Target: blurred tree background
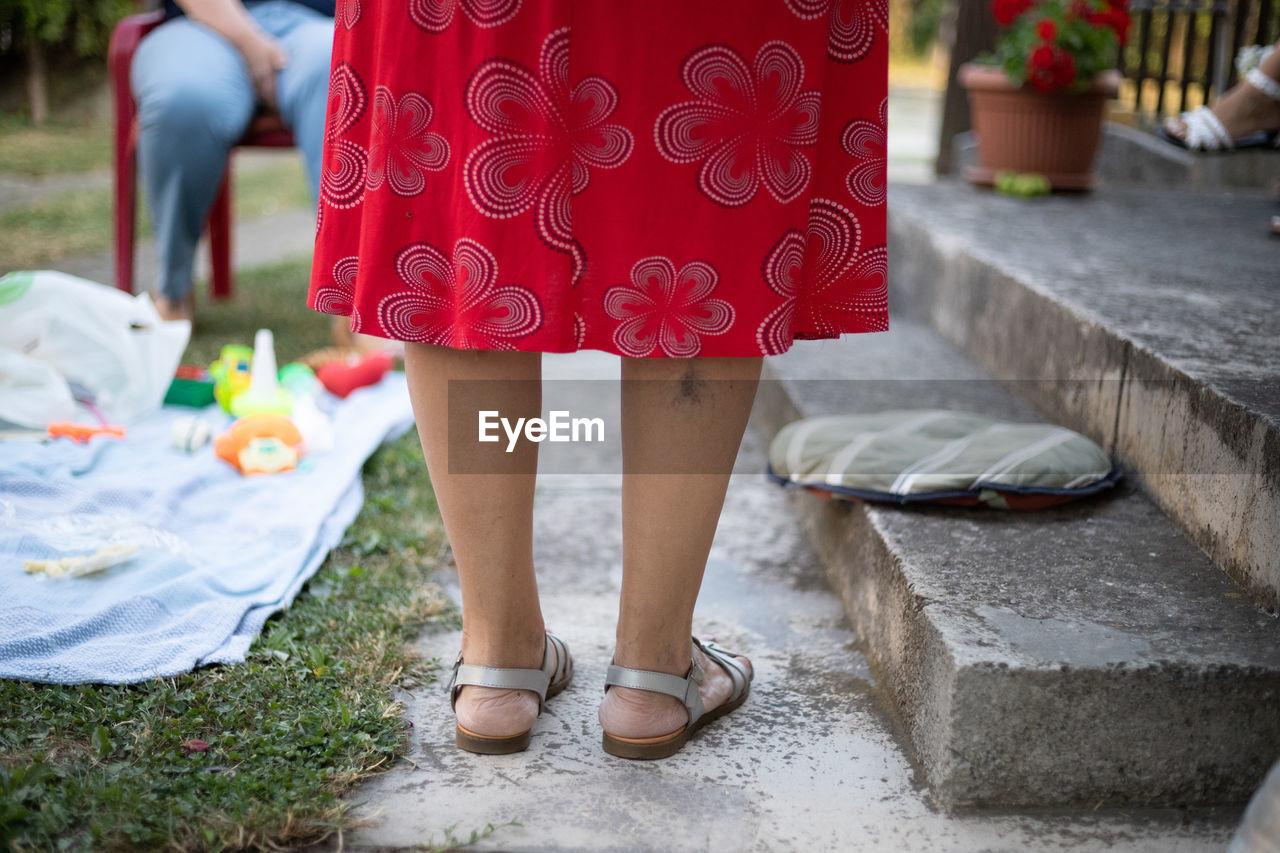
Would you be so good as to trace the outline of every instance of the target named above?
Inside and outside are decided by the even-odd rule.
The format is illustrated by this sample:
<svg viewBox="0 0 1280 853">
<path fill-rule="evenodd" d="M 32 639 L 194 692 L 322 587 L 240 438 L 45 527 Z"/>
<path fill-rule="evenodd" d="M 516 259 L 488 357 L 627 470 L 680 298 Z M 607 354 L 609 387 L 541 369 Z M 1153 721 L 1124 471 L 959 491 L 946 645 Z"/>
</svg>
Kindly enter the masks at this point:
<svg viewBox="0 0 1280 853">
<path fill-rule="evenodd" d="M 901 50 L 914 57 L 927 58 L 933 48 L 940 31 L 947 0 L 893 0 L 903 8 L 901 19 L 905 20 L 905 30 L 896 41 Z"/>
<path fill-rule="evenodd" d="M 89 79 L 100 82 L 105 76 L 105 57 L 112 29 L 119 19 L 137 10 L 137 4 L 131 0 L 0 0 L 0 73 L 3 87 L 11 99 L 15 81 L 21 79 L 25 97 L 25 110 L 32 124 L 41 125 L 49 118 L 52 93 L 62 91 L 53 85 L 59 76 L 69 80 L 83 80 L 87 70 Z"/>
</svg>

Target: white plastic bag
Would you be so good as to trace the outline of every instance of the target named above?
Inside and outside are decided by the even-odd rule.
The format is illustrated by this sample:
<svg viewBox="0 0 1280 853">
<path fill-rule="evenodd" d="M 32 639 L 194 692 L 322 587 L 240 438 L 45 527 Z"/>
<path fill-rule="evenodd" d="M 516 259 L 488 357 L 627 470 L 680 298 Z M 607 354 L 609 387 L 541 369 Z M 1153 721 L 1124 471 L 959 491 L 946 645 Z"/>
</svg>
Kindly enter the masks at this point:
<svg viewBox="0 0 1280 853">
<path fill-rule="evenodd" d="M 54 271 L 14 272 L 0 279 L 0 351 L 11 351 L 49 366 L 58 372 L 78 398 L 87 397 L 108 422 L 128 423 L 159 408 L 190 337 L 189 321 L 164 322 L 146 294 L 131 296 L 116 289 Z M 55 405 L 42 411 L 50 417 L 41 422 L 31 423 L 41 400 L 50 401 L 48 385 L 32 386 L 28 380 L 0 375 L 0 419 L 42 428 L 50 420 L 67 419 Z M 16 420 L 20 412 L 26 421 Z"/>
<path fill-rule="evenodd" d="M 67 382 L 53 366 L 9 349 L 0 348 L 0 421 L 24 427 L 43 430 L 49 422 L 72 420 L 76 415 L 76 405 Z"/>
</svg>

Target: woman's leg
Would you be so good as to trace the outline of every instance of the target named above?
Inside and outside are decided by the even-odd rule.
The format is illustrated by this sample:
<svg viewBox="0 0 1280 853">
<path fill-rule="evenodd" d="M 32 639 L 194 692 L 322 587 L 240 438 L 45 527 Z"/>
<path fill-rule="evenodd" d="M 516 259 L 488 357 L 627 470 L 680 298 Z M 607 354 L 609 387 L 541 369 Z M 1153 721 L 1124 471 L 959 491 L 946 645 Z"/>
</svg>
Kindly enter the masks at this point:
<svg viewBox="0 0 1280 853">
<path fill-rule="evenodd" d="M 544 632 L 532 557 L 532 518 L 538 444 L 526 441 L 518 443 L 514 452 L 505 453 L 505 442 L 481 443 L 477 440 L 479 410 L 491 409 L 510 419 L 539 416 L 541 404 L 541 357 L 539 353 L 458 350 L 413 342 L 406 346 L 405 365 L 418 430 L 432 483 L 457 566 L 461 587 L 463 626 L 462 655 L 467 663 L 497 667 L 538 668 L 544 654 Z M 529 691 L 464 686 L 456 706 L 459 723 L 472 732 L 495 737 L 513 735 L 528 729 L 538 714 L 538 698 Z"/>
<path fill-rule="evenodd" d="M 623 359 L 622 432 L 624 462 L 623 507 L 624 572 L 614 661 L 622 666 L 684 676 L 689 670 L 693 611 L 733 465 L 752 405 L 763 359 L 758 358 Z M 680 728 L 688 719 L 682 703 L 662 694 L 616 687 L 608 690 L 599 712 L 604 730 L 626 738 L 665 735 Z M 720 666 L 702 661 L 707 676 L 701 688 L 707 711 L 724 702 L 732 691 L 732 680 Z"/>
<path fill-rule="evenodd" d="M 253 114 L 255 95 L 241 56 L 227 40 L 185 17 L 166 22 L 142 40 L 131 64 L 131 86 L 138 105 L 138 147 L 139 169 L 156 239 L 158 259 L 157 306 L 166 318 L 189 316 L 194 257 L 197 243 L 217 191 L 232 146 L 243 134 Z"/>
</svg>

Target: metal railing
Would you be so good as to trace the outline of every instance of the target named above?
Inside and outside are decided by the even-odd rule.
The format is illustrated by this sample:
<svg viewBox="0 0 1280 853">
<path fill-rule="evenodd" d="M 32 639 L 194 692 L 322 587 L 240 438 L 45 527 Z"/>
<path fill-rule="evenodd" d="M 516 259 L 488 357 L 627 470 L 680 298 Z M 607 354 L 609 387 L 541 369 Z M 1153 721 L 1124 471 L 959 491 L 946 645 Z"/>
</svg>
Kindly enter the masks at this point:
<svg viewBox="0 0 1280 853">
<path fill-rule="evenodd" d="M 1121 69 L 1128 81 L 1120 97 L 1133 109 L 1142 123 L 1154 123 L 1162 117 L 1205 102 L 1238 82 L 1234 59 L 1241 46 L 1274 44 L 1280 36 L 1280 0 L 1132 0 L 1129 7 L 1133 22 L 1130 41 L 1121 58 Z"/>
</svg>

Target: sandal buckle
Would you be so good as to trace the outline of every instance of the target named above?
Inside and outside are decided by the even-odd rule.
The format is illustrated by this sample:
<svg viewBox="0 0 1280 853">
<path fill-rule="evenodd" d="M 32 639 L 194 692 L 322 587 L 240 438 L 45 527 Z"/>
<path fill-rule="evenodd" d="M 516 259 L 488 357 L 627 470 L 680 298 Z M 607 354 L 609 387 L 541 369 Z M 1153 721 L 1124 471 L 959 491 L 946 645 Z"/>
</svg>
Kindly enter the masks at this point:
<svg viewBox="0 0 1280 853">
<path fill-rule="evenodd" d="M 459 669 L 463 661 L 462 653 L 460 651 L 453 665 L 451 675 L 448 683 L 445 689 L 446 694 L 451 694 L 458 676 Z"/>
</svg>

